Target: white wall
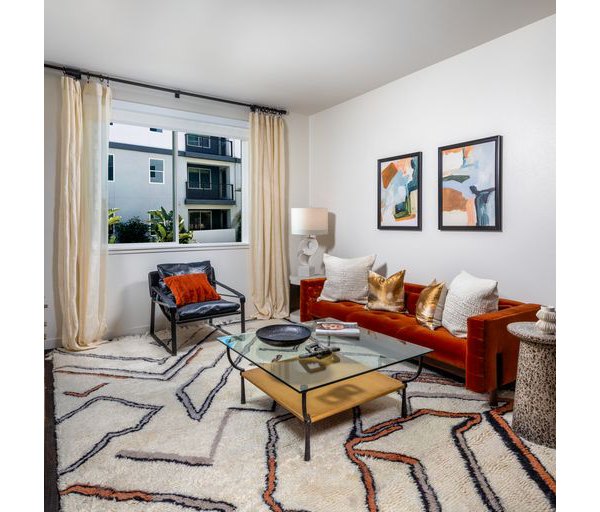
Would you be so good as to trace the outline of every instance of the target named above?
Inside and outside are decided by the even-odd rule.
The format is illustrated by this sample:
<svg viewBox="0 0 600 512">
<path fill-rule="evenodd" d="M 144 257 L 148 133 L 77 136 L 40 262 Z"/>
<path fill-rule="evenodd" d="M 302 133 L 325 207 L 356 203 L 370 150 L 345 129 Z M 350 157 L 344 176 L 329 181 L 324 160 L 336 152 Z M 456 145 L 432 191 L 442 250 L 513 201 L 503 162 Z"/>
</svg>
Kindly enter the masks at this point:
<svg viewBox="0 0 600 512">
<path fill-rule="evenodd" d="M 309 120 L 308 116 L 297 114 L 286 115 L 287 137 L 288 182 L 287 180 L 288 196 L 287 212 L 293 207 L 309 207 L 309 184 L 308 179 L 309 157 Z M 291 276 L 297 273 L 297 247 L 302 237 L 295 235 L 289 235 L 289 268 Z M 289 234 L 289 215 L 286 230 Z"/>
<path fill-rule="evenodd" d="M 58 290 L 55 286 L 55 270 L 57 266 L 55 248 L 55 222 L 56 216 L 55 201 L 58 197 L 57 167 L 59 156 L 59 141 L 60 119 L 61 95 L 59 78 L 54 74 L 46 72 L 44 79 L 44 299 L 49 308 L 45 312 L 47 346 L 54 346 L 58 337 L 59 323 L 57 308 L 59 303 Z"/>
<path fill-rule="evenodd" d="M 239 246 L 232 248 L 224 248 L 191 250 L 187 248 L 158 252 L 110 252 L 108 260 L 108 313 L 109 337 L 145 331 L 149 328 L 149 315 L 150 309 L 147 286 L 147 273 L 162 262 L 184 262 L 210 259 L 216 269 L 218 279 L 249 295 L 249 246 Z M 58 345 L 60 336 L 60 308 L 55 279 L 56 259 L 54 243 L 55 231 L 57 172 L 59 141 L 61 95 L 60 90 L 60 74 L 52 71 L 45 72 L 45 191 L 44 218 L 45 240 L 45 272 L 44 285 L 46 302 L 49 306 L 46 315 L 47 347 Z M 308 202 L 308 116 L 291 113 L 286 117 L 288 150 L 288 204 L 302 206 Z M 248 109 L 184 98 L 177 99 L 165 94 L 112 84 L 113 98 L 242 120 L 248 119 Z"/>
<path fill-rule="evenodd" d="M 428 283 L 434 278 L 450 281 L 462 268 L 478 276 L 498 279 L 502 296 L 519 300 L 554 304 L 555 300 L 555 85 L 555 20 L 553 16 L 425 69 L 310 117 L 310 202 L 312 206 L 328 207 L 335 217 L 335 236 L 329 247 L 331 254 L 346 257 L 377 253 L 376 267 L 383 265 L 389 274 L 405 268 L 408 282 Z M 493 135 L 503 135 L 503 232 L 442 232 L 437 229 L 437 147 Z M 417 151 L 423 151 L 423 232 L 381 231 L 376 230 L 376 159 Z M 572 205 L 558 205 L 562 215 L 572 215 Z"/>
<path fill-rule="evenodd" d="M 248 295 L 249 291 L 248 271 L 249 261 L 249 247 L 208 250 L 187 250 L 189 249 L 142 253 L 137 252 L 129 253 L 111 252 L 108 261 L 108 314 L 109 338 L 125 334 L 146 332 L 149 328 L 150 306 L 147 279 L 148 272 L 156 269 L 156 265 L 160 263 L 188 262 L 210 260 L 215 268 L 217 279 Z M 160 313 L 157 316 L 162 325 L 166 325 Z"/>
<path fill-rule="evenodd" d="M 288 207 L 313 205 L 330 208 L 332 234 L 319 240 L 331 254 L 350 257 L 374 252 L 378 255 L 376 266 L 387 274 L 406 267 L 408 282 L 426 283 L 434 278 L 451 280 L 462 268 L 479 276 L 499 279 L 501 295 L 527 301 L 555 303 L 555 17 L 550 17 L 308 118 L 294 113 L 287 115 Z M 503 136 L 503 233 L 441 232 L 437 230 L 437 146 L 498 134 Z M 220 279 L 249 293 L 248 246 L 231 249 L 136 253 L 110 253 L 108 268 L 110 334 L 114 336 L 147 329 L 149 314 L 146 275 L 157 263 L 212 259 Z M 415 151 L 423 151 L 423 232 L 380 231 L 376 230 L 376 159 Z M 60 310 L 54 276 L 56 265 L 54 243 L 60 101 L 59 73 L 45 72 L 45 296 L 50 308 L 46 314 L 48 345 L 58 342 Z M 168 95 L 114 84 L 113 95 L 119 99 L 238 119 L 247 119 L 247 109 L 182 98 L 177 100 Z M 290 237 L 290 272 L 294 273 L 298 237 Z"/>
</svg>

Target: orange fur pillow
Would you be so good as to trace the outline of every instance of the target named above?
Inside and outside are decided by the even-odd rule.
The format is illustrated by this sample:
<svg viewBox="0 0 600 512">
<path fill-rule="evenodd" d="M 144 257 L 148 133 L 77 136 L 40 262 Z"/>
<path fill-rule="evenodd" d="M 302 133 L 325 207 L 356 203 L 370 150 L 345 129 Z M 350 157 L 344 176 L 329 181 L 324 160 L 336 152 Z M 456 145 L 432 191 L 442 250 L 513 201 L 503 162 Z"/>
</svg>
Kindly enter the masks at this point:
<svg viewBox="0 0 600 512">
<path fill-rule="evenodd" d="M 206 273 L 192 273 L 166 277 L 165 276 L 164 281 L 174 295 L 177 307 L 189 304 L 207 301 L 218 300 L 221 298 L 209 282 Z"/>
</svg>

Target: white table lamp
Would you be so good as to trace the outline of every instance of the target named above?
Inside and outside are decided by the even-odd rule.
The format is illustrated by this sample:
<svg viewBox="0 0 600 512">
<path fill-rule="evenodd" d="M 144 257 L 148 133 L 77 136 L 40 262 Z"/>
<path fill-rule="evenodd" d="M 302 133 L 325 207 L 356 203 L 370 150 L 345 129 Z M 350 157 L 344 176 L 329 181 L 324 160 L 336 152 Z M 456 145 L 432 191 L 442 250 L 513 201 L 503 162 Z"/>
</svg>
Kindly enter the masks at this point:
<svg viewBox="0 0 600 512">
<path fill-rule="evenodd" d="M 328 210 L 325 208 L 291 208 L 291 233 L 295 235 L 305 235 L 299 245 L 297 254 L 298 258 L 298 277 L 309 277 L 314 274 L 314 268 L 310 264 L 311 259 L 317 251 L 319 246 L 316 235 L 328 234 Z"/>
</svg>

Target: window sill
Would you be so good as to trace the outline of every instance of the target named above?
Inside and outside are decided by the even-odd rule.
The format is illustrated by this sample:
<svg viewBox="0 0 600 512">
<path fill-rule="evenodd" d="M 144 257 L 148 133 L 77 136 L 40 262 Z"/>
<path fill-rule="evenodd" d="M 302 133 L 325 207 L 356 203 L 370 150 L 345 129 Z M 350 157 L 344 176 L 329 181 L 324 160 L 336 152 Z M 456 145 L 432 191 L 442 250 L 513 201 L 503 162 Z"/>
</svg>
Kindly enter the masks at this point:
<svg viewBox="0 0 600 512">
<path fill-rule="evenodd" d="M 201 243 L 185 244 L 163 243 L 143 243 L 121 244 L 108 244 L 108 252 L 109 256 L 113 255 L 130 254 L 156 253 L 177 252 L 194 252 L 203 251 L 226 250 L 249 250 L 250 244 L 246 242 L 228 242 L 226 243 Z"/>
</svg>

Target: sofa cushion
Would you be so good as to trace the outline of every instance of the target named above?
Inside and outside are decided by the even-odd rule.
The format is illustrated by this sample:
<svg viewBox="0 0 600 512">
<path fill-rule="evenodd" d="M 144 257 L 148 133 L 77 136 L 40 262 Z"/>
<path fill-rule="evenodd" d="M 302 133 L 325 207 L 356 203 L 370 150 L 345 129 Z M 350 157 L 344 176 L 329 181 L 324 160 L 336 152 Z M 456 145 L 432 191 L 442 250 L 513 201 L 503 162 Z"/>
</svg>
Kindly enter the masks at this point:
<svg viewBox="0 0 600 512">
<path fill-rule="evenodd" d="M 447 293 L 447 288 L 444 282 L 439 283 L 434 279 L 432 283 L 423 290 L 420 295 L 417 303 L 415 315 L 418 324 L 423 326 L 431 330 L 435 330 L 441 326 L 442 315 L 445 302 L 445 298 Z"/>
<path fill-rule="evenodd" d="M 405 290 L 405 305 L 406 309 L 411 315 L 415 315 L 416 311 L 416 305 L 418 301 L 421 291 L 426 287 L 418 284 L 404 282 L 406 283 L 404 284 Z"/>
<path fill-rule="evenodd" d="M 364 306 L 353 302 L 346 301 L 334 302 L 322 300 L 317 302 L 312 303 L 309 311 L 312 316 L 319 318 L 324 318 L 331 317 L 343 321 L 347 321 L 349 315 L 354 312 L 359 311 L 364 311 Z"/>
<path fill-rule="evenodd" d="M 347 321 L 357 322 L 360 327 L 378 332 L 405 341 L 433 349 L 435 351 L 427 356 L 452 365 L 461 369 L 465 369 L 466 347 L 466 341 L 458 338 L 449 333 L 445 328 L 441 327 L 433 331 L 419 325 L 414 316 L 398 313 L 366 311 L 352 313 L 347 317 Z"/>
<path fill-rule="evenodd" d="M 240 304 L 224 300 L 209 301 L 190 304 L 177 308 L 177 316 L 178 320 L 190 320 L 202 316 L 216 315 L 236 312 L 240 308 Z"/>
<path fill-rule="evenodd" d="M 164 282 L 174 296 L 176 304 L 179 307 L 190 304 L 201 302 L 220 300 L 220 296 L 210 284 L 205 273 L 192 273 L 165 277 Z"/>
<path fill-rule="evenodd" d="M 404 278 L 406 270 L 402 270 L 387 278 L 369 270 L 368 279 L 369 290 L 368 295 L 367 309 L 372 310 L 381 311 L 402 312 L 405 308 Z"/>
<path fill-rule="evenodd" d="M 318 301 L 324 300 L 331 301 L 351 301 L 363 304 L 366 304 L 369 290 L 368 278 L 368 274 L 372 267 L 375 259 L 375 255 L 348 259 L 335 257 L 328 254 L 323 254 L 323 261 L 325 268 L 326 279 L 321 294 Z"/>
<path fill-rule="evenodd" d="M 415 318 L 402 313 L 398 313 L 379 311 L 364 310 L 352 312 L 348 317 L 348 321 L 357 322 L 360 327 L 385 334 L 389 336 L 396 337 L 398 332 L 404 327 L 415 324 L 416 322 Z"/>
<path fill-rule="evenodd" d="M 450 282 L 443 312 L 442 325 L 457 337 L 467 338 L 467 320 L 471 317 L 498 310 L 499 299 L 498 294 L 498 282 L 494 280 L 478 278 L 463 271 Z"/>
<path fill-rule="evenodd" d="M 435 351 L 427 356 L 464 370 L 466 363 L 466 349 L 467 345 L 466 340 L 455 337 L 446 329 L 441 327 L 433 331 L 417 324 L 415 319 L 411 325 L 407 325 L 400 329 L 396 334 L 397 338 L 430 348 Z"/>
<path fill-rule="evenodd" d="M 215 272 L 209 260 L 206 260 L 201 262 L 179 263 L 166 263 L 157 265 L 157 269 L 162 280 L 166 277 L 171 276 L 194 273 L 205 273 L 211 286 L 215 287 Z"/>
</svg>

